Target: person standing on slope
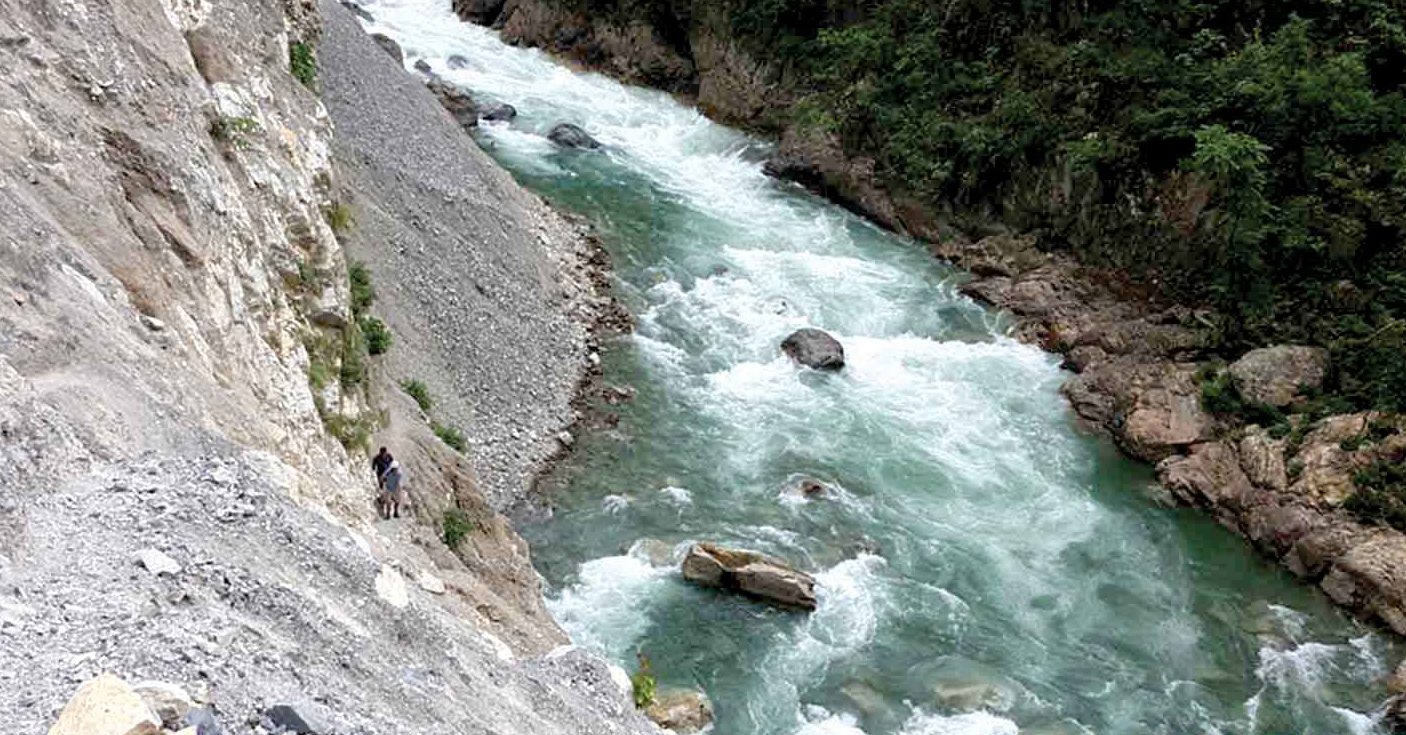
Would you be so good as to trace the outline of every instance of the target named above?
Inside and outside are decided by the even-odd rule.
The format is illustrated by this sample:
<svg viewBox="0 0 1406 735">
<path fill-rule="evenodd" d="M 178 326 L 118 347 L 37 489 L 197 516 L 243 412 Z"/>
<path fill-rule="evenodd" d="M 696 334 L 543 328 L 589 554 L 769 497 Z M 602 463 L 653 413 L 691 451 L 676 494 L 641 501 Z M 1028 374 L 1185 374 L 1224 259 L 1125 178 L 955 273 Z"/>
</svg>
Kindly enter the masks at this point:
<svg viewBox="0 0 1406 735">
<path fill-rule="evenodd" d="M 388 519 L 392 517 L 399 518 L 402 506 L 406 504 L 404 492 L 402 486 L 404 479 L 404 473 L 399 462 L 393 459 L 382 477 L 380 502 L 383 519 Z"/>
<path fill-rule="evenodd" d="M 379 450 L 378 454 L 372 459 L 372 467 L 378 483 L 378 488 L 382 487 L 384 482 L 384 475 L 394 459 L 386 447 L 382 446 Z"/>
</svg>

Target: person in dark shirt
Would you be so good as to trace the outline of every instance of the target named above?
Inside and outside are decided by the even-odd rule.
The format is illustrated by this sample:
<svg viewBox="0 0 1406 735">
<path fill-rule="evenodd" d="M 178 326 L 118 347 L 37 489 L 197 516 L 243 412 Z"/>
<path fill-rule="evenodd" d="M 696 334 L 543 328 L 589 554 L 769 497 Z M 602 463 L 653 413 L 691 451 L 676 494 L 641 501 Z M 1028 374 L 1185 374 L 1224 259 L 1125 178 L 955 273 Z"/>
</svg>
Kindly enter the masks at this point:
<svg viewBox="0 0 1406 735">
<path fill-rule="evenodd" d="M 394 461 L 393 457 L 389 452 L 387 448 L 383 446 L 372 460 L 372 467 L 378 482 L 378 488 L 384 485 L 384 477 L 386 472 Z"/>
</svg>

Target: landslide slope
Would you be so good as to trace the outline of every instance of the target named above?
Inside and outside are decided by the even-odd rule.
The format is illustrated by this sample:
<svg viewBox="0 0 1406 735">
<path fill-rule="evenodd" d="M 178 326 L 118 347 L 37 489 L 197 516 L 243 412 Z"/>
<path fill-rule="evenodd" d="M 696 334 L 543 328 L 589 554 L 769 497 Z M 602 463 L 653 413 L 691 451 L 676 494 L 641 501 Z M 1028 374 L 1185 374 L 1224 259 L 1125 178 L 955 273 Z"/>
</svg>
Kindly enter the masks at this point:
<svg viewBox="0 0 1406 735">
<path fill-rule="evenodd" d="M 406 418 L 405 398 L 387 392 L 386 364 L 363 365 L 352 338 L 346 254 L 324 217 L 340 203 L 331 120 L 314 91 L 291 74 L 289 60 L 322 44 L 322 17 L 309 3 L 116 0 L 99 3 L 0 1 L 0 391 L 0 718 L 7 732 L 43 732 L 79 683 L 102 672 L 178 683 L 215 708 L 224 733 L 257 732 L 261 712 L 276 703 L 314 701 L 327 707 L 341 732 L 591 733 L 648 732 L 602 663 L 558 645 L 565 639 L 545 615 L 523 544 L 479 492 L 473 462 L 425 438 L 427 428 Z M 328 436 L 327 427 L 379 424 L 383 412 L 402 421 L 421 501 L 464 509 L 474 527 L 454 556 L 432 527 L 376 523 L 368 501 L 374 488 L 355 440 L 350 451 Z M 542 358 L 566 376 L 585 362 L 580 343 Z M 520 195 L 490 202 L 518 222 L 541 216 Z M 504 188 L 509 182 L 479 156 L 464 163 Z M 154 550 L 176 562 L 174 571 L 137 562 Z M 546 397 L 524 389 L 508 398 L 525 403 Z M 423 121 L 427 128 L 453 125 L 440 115 Z M 490 204 L 468 195 L 465 209 Z"/>
</svg>

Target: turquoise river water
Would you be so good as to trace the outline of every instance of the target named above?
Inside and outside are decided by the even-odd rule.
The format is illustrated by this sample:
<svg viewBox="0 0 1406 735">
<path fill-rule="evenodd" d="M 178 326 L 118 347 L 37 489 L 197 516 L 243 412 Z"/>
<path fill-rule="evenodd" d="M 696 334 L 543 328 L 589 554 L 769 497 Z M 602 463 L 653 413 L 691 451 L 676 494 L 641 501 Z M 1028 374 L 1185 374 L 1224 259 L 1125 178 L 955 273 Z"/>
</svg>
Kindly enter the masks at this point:
<svg viewBox="0 0 1406 735">
<path fill-rule="evenodd" d="M 1065 733 L 1377 733 L 1372 711 L 1385 697 L 1380 681 L 1398 656 L 1389 640 L 1354 623 L 1204 517 L 1153 501 L 1151 472 L 1077 429 L 1057 389 L 1066 377 L 1053 357 L 1005 337 L 1006 320 L 956 293 L 963 276 L 915 245 L 760 172 L 768 144 L 711 122 L 668 96 L 566 68 L 540 52 L 508 47 L 489 30 L 458 22 L 445 0 L 380 0 L 368 6 L 379 30 L 483 101 L 512 102 L 521 114 L 512 124 L 484 124 L 478 142 L 528 187 L 597 223 L 615 263 L 618 294 L 638 319 L 637 332 L 612 344 L 603 356 L 607 381 L 637 388 L 615 429 L 580 438 L 552 519 L 525 530 L 549 589 L 549 608 L 575 641 L 630 669 L 644 652 L 664 686 L 701 687 L 717 704 L 717 735 L 1025 735 Z M 763 550 L 817 573 L 820 604 L 811 615 L 784 612 L 685 584 L 676 569 L 681 550 L 698 539 Z M 779 354 L 778 342 L 801 325 L 826 328 L 845 343 L 850 365 L 836 375 L 797 368 Z M 542 136 L 557 121 L 580 124 L 606 144 L 599 152 L 560 151 Z M 794 488 L 803 475 L 831 484 L 830 496 L 808 500 Z M 673 564 L 654 567 L 646 544 L 654 538 L 675 549 Z"/>
</svg>

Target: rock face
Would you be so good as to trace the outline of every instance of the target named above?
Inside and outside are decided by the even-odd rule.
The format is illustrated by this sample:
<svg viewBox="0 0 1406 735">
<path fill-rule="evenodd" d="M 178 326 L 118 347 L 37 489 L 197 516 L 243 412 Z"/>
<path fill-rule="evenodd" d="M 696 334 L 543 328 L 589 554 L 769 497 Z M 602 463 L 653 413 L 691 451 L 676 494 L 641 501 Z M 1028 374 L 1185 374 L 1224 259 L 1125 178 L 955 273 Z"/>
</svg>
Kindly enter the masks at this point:
<svg viewBox="0 0 1406 735">
<path fill-rule="evenodd" d="M 61 713 L 59 719 L 49 731 L 49 735 L 156 735 L 161 732 L 161 723 L 139 695 L 121 679 L 110 674 L 105 674 L 83 684 Z"/>
<path fill-rule="evenodd" d="M 565 148 L 588 149 L 599 149 L 601 144 L 591 136 L 583 129 L 571 123 L 561 123 L 551 128 L 546 137 L 554 143 Z"/>
<path fill-rule="evenodd" d="M 711 726 L 714 720 L 713 707 L 707 696 L 702 691 L 688 690 L 674 690 L 664 692 L 658 695 L 654 703 L 645 708 L 645 715 L 653 722 L 661 727 L 682 735 L 700 732 Z"/>
<path fill-rule="evenodd" d="M 404 53 L 398 43 L 389 37 L 383 34 L 376 33 L 370 36 L 377 44 L 381 48 L 399 64 L 403 64 L 405 58 Z"/>
<path fill-rule="evenodd" d="M 584 260 L 592 251 L 580 232 L 494 166 L 419 83 L 383 52 L 338 2 L 250 0 L 234 3 L 104 0 L 74 12 L 47 2 L 5 5 L 0 84 L 0 218 L 0 242 L 0 459 L 26 481 L 0 485 L 0 627 L 0 720 L 6 733 L 156 733 L 160 719 L 136 692 L 102 676 L 65 709 L 75 683 L 117 670 L 141 679 L 189 683 L 196 702 L 182 728 L 215 711 L 225 732 L 255 732 L 268 704 L 294 697 L 327 704 L 343 732 L 653 733 L 653 728 L 620 693 L 604 663 L 581 652 L 542 657 L 566 640 L 544 609 L 525 545 L 498 510 L 518 501 L 571 417 L 571 398 L 588 365 L 591 336 L 576 316 L 600 308 Z M 309 386 L 310 367 L 338 374 L 341 360 L 309 342 L 343 343 L 345 324 L 314 322 L 316 309 L 348 314 L 348 253 L 324 214 L 345 203 L 373 254 L 376 284 L 396 312 L 396 345 L 413 345 L 415 361 L 381 356 L 360 390 Z M 374 523 L 367 457 L 330 436 L 319 412 L 351 422 L 379 417 L 384 408 L 396 452 L 416 479 L 417 507 L 462 509 L 475 526 L 456 554 L 413 518 L 389 527 Z M 432 453 L 423 420 L 394 404 L 397 369 L 434 381 L 452 421 L 483 442 L 472 461 Z M 413 580 L 426 571 L 446 582 L 444 594 L 404 584 L 405 608 L 381 603 L 375 584 L 384 564 Z M 289 43 L 316 45 L 320 98 L 291 75 Z M 431 687 L 405 686 L 404 661 L 429 662 L 441 674 Z M 164 695 L 151 701 L 172 715 L 183 705 Z M 146 555 L 149 548 L 159 548 L 180 570 Z M 464 367 L 459 348 L 484 357 Z M 434 345 L 455 342 L 453 359 Z"/>
<path fill-rule="evenodd" d="M 784 353 L 799 364 L 819 370 L 841 370 L 845 364 L 844 349 L 840 342 L 824 331 L 811 328 L 804 328 L 789 335 L 781 344 L 781 348 Z"/>
<path fill-rule="evenodd" d="M 1241 393 L 1248 400 L 1277 407 L 1289 406 L 1305 389 L 1319 388 L 1326 376 L 1328 365 L 1327 351 L 1320 348 L 1281 345 L 1252 350 L 1230 365 L 1229 371 Z"/>
<path fill-rule="evenodd" d="M 731 549 L 707 543 L 693 545 L 684 559 L 682 569 L 685 579 L 700 585 L 734 591 L 780 606 L 811 610 L 816 608 L 815 578 L 780 561 L 753 551 Z"/>
</svg>

